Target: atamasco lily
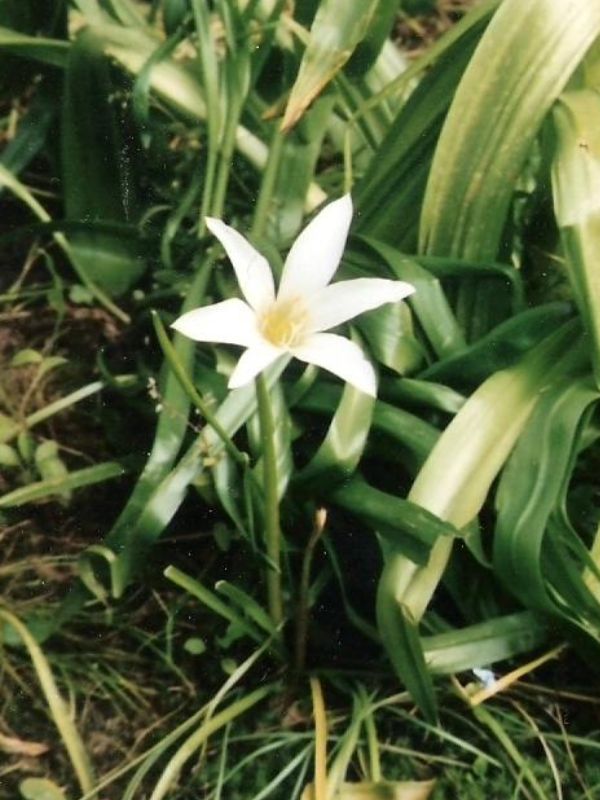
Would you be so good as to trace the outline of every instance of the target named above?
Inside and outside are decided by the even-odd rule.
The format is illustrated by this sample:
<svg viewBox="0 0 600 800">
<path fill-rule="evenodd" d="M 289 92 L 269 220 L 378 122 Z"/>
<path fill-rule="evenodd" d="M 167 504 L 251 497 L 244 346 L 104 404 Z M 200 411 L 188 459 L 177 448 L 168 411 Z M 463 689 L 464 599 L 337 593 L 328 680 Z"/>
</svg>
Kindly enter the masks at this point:
<svg viewBox="0 0 600 800">
<path fill-rule="evenodd" d="M 215 218 L 206 218 L 207 227 L 222 244 L 234 269 L 243 299 L 233 298 L 187 312 L 172 324 L 176 330 L 196 341 L 238 345 L 246 348 L 229 379 L 228 388 L 241 387 L 249 382 L 279 357 L 285 354 L 325 369 L 369 395 L 376 395 L 376 372 L 362 349 L 348 338 L 329 331 L 363 313 L 387 303 L 400 301 L 414 291 L 414 287 L 404 282 L 381 278 L 362 278 L 330 283 L 339 265 L 346 242 L 353 212 L 351 197 L 347 195 L 325 206 L 302 231 L 293 244 L 286 259 L 277 291 L 272 271 L 266 259 L 236 230 Z"/>
</svg>

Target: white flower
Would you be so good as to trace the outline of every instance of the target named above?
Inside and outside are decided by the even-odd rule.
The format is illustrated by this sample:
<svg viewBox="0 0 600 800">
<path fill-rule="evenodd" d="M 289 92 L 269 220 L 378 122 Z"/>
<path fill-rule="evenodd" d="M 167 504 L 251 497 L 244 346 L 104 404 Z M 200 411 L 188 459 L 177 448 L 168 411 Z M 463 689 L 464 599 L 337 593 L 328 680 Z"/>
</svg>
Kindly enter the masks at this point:
<svg viewBox="0 0 600 800">
<path fill-rule="evenodd" d="M 197 341 L 239 345 L 247 348 L 240 358 L 229 380 L 229 388 L 244 386 L 282 354 L 288 354 L 304 362 L 324 368 L 366 393 L 374 396 L 376 392 L 375 371 L 360 347 L 345 337 L 324 332 L 385 303 L 400 301 L 415 290 L 409 283 L 387 279 L 361 278 L 328 285 L 338 266 L 344 249 L 352 216 L 352 201 L 348 194 L 329 204 L 315 217 L 296 239 L 285 262 L 279 287 L 276 293 L 272 271 L 266 259 L 239 233 L 221 221 L 213 218 L 206 218 L 207 227 L 221 242 L 234 268 L 240 289 L 245 299 L 230 299 L 185 313 L 172 324 L 176 330 Z"/>
</svg>

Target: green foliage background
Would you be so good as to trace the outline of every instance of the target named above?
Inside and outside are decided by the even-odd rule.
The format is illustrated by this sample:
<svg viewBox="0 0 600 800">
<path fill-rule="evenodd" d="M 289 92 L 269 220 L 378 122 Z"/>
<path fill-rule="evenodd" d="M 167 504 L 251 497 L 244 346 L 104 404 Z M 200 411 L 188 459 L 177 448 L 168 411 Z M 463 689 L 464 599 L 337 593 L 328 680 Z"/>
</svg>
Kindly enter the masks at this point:
<svg viewBox="0 0 600 800">
<path fill-rule="evenodd" d="M 78 580 L 52 618 L 27 620 L 30 650 L 68 624 L 90 600 L 116 605 L 146 574 L 153 547 L 185 507 L 212 510 L 216 539 L 224 532 L 246 556 L 247 575 L 211 586 L 171 565 L 165 575 L 229 625 L 229 635 L 297 676 L 305 667 L 307 619 L 316 615 L 322 593 L 334 590 L 345 622 L 379 651 L 432 727 L 439 721 L 438 677 L 515 660 L 568 643 L 591 665 L 597 664 L 600 626 L 596 457 L 600 350 L 600 200 L 599 5 L 588 0 L 483 0 L 411 64 L 389 39 L 400 8 L 393 0 L 297 2 L 295 10 L 276 0 L 166 0 L 149 4 L 123 0 L 77 0 L 57 4 L 51 20 L 41 3 L 1 4 L 0 55 L 7 99 L 33 83 L 36 87 L 0 160 L 0 185 L 27 210 L 28 220 L 1 236 L 4 243 L 42 241 L 50 254 L 53 300 L 78 297 L 110 314 L 126 332 L 146 331 L 165 360 L 139 357 L 137 369 L 126 374 L 101 361 L 95 381 L 24 417 L 0 417 L 0 458 L 7 469 L 30 464 L 29 480 L 0 498 L 5 513 L 53 495 L 67 503 L 79 488 L 130 474 L 132 492 L 112 527 L 80 556 Z M 351 191 L 357 211 L 340 276 L 388 276 L 412 282 L 418 290 L 405 305 L 384 308 L 357 321 L 351 332 L 376 361 L 381 384 L 375 401 L 311 368 L 277 366 L 266 373 L 262 402 L 253 385 L 228 392 L 229 348 L 197 347 L 177 334 L 171 342 L 164 327 L 182 311 L 234 294 L 233 275 L 205 228 L 205 215 L 222 217 L 249 236 L 276 268 L 309 214 L 344 191 Z M 35 440 L 35 425 L 109 387 L 124 398 L 139 397 L 151 372 L 157 420 L 144 464 L 142 451 L 77 468 Z M 217 712 L 210 703 L 195 733 L 175 732 L 150 759 L 173 750 L 150 797 L 166 797 L 179 770 L 214 732 L 276 689 L 251 687 Z M 274 573 L 263 531 L 274 502 L 282 523 L 281 571 L 287 639 L 269 612 L 263 577 Z M 330 773 L 330 792 L 339 791 L 359 728 L 370 715 L 356 710 Z M 355 603 L 354 530 L 368 538 L 376 569 L 357 578 L 366 603 Z M 61 729 L 86 798 L 96 784 L 73 730 Z M 260 403 L 270 414 L 277 492 L 265 493 L 265 427 L 257 419 Z M 29 170 L 42 160 L 61 188 L 47 203 L 29 183 Z M 328 509 L 325 559 L 313 531 L 320 507 Z M 220 698 L 224 698 L 259 656 L 247 656 Z M 133 797 L 151 763 L 144 761 L 123 797 Z M 546 796 L 515 754 L 531 796 Z M 309 651 L 310 663 L 317 671 L 327 666 Z M 8 289 L 7 300 L 20 298 L 21 285 Z M 33 356 L 40 371 L 57 367 Z M 496 729 L 482 707 L 480 723 Z M 27 461 L 27 440 L 39 448 Z M 20 630 L 13 620 L 7 642 Z"/>
</svg>

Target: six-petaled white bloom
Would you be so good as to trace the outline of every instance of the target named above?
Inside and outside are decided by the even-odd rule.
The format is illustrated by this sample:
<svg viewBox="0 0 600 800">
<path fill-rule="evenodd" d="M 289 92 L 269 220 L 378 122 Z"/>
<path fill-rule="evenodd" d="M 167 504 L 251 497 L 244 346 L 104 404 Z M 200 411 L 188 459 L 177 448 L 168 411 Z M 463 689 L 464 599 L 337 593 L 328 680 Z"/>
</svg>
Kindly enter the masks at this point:
<svg viewBox="0 0 600 800">
<path fill-rule="evenodd" d="M 387 279 L 361 278 L 328 285 L 338 266 L 344 249 L 352 216 L 352 201 L 348 194 L 330 203 L 312 220 L 295 241 L 286 260 L 277 292 L 270 266 L 264 257 L 237 231 L 217 219 L 207 218 L 207 226 L 222 244 L 234 268 L 241 292 L 245 299 L 230 299 L 185 313 L 172 324 L 176 330 L 197 341 L 239 345 L 247 348 L 237 363 L 228 384 L 231 389 L 245 385 L 280 356 L 286 353 L 304 362 L 324 368 L 368 394 L 376 395 L 376 381 L 374 369 L 359 346 L 345 337 L 325 332 L 365 312 L 387 303 L 400 301 L 415 290 L 409 283 Z"/>
</svg>

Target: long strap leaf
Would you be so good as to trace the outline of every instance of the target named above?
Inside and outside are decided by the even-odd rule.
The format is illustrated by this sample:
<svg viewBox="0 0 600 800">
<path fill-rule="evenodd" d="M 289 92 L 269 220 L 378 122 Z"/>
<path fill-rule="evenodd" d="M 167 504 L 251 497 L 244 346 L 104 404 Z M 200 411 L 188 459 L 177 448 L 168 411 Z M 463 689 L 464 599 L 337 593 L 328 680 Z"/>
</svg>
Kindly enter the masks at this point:
<svg viewBox="0 0 600 800">
<path fill-rule="evenodd" d="M 600 250 L 600 93 L 589 88 L 563 94 L 554 110 L 553 119 L 557 135 L 557 146 L 552 175 L 554 203 L 566 258 L 566 269 L 577 303 L 590 337 L 596 382 L 600 387 L 600 273 L 598 268 Z"/>
<path fill-rule="evenodd" d="M 434 157 L 426 191 L 421 221 L 420 247 L 425 252 L 470 258 L 495 259 L 515 184 L 529 153 L 535 136 L 545 116 L 600 31 L 600 3 L 584 0 L 558 2 L 554 0 L 505 0 L 491 21 L 462 79 L 445 122 Z"/>
<path fill-rule="evenodd" d="M 472 395 L 450 424 L 437 443 L 415 481 L 407 498 L 460 529 L 473 520 L 481 509 L 491 485 L 507 458 L 537 402 L 543 389 L 557 377 L 581 368 L 583 356 L 580 348 L 573 347 L 577 334 L 573 325 L 567 325 L 539 345 L 515 367 L 494 374 Z M 379 583 L 377 603 L 378 624 L 382 640 L 397 672 L 429 718 L 435 720 L 433 691 L 425 669 L 422 648 L 414 629 L 425 611 L 443 575 L 452 551 L 453 537 L 443 536 L 434 544 L 427 565 L 419 566 L 403 555 L 389 554 Z"/>
</svg>

